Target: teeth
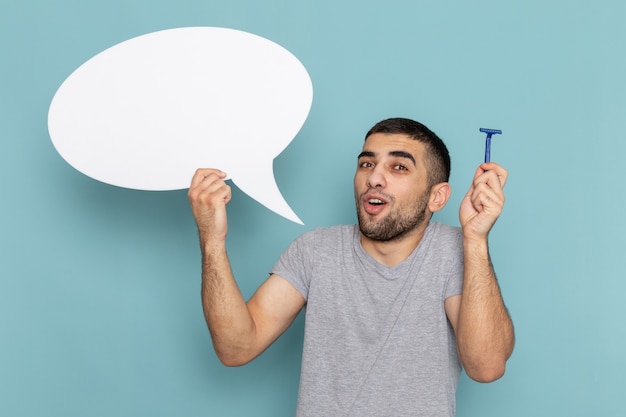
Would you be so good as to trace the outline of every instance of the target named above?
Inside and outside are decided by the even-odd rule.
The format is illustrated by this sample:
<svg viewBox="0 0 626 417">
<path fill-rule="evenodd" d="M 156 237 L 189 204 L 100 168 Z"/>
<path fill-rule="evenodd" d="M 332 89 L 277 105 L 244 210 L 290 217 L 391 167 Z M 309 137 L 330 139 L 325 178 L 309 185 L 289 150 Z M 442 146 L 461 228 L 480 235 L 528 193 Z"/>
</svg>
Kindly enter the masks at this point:
<svg viewBox="0 0 626 417">
<path fill-rule="evenodd" d="M 383 201 L 379 199 L 370 199 L 368 200 L 370 204 L 383 204 Z"/>
</svg>

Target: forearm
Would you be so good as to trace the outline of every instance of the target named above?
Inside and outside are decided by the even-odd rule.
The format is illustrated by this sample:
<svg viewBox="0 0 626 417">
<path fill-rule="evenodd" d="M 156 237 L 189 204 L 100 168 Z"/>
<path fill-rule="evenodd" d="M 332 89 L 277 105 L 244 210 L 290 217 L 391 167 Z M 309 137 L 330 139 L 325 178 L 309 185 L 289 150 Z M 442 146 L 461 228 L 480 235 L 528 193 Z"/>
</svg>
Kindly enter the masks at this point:
<svg viewBox="0 0 626 417">
<path fill-rule="evenodd" d="M 206 243 L 203 245 L 202 262 L 202 284 L 201 291 L 202 303 L 205 319 L 212 337 L 213 345 L 218 356 L 225 365 L 233 366 L 240 365 L 250 360 L 248 357 L 254 334 L 254 323 L 249 312 L 245 301 L 235 281 L 224 245 L 213 245 Z"/>
<path fill-rule="evenodd" d="M 514 334 L 512 322 L 503 301 L 498 283 L 489 256 L 487 240 L 466 240 L 464 242 L 464 282 L 459 314 L 457 335 L 459 354 L 467 374 L 474 379 L 484 382 L 492 381 L 499 378 L 504 372 L 506 361 L 512 353 L 514 342 Z"/>
</svg>

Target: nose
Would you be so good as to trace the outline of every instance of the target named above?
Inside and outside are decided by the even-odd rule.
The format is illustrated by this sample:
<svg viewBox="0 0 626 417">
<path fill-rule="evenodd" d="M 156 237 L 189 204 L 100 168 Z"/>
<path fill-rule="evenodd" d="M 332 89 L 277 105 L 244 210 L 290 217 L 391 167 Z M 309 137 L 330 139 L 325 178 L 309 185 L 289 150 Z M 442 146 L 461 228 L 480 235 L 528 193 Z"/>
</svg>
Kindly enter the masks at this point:
<svg viewBox="0 0 626 417">
<path fill-rule="evenodd" d="M 381 165 L 377 165 L 370 173 L 367 178 L 367 184 L 368 188 L 384 188 L 386 185 L 386 179 Z"/>
</svg>

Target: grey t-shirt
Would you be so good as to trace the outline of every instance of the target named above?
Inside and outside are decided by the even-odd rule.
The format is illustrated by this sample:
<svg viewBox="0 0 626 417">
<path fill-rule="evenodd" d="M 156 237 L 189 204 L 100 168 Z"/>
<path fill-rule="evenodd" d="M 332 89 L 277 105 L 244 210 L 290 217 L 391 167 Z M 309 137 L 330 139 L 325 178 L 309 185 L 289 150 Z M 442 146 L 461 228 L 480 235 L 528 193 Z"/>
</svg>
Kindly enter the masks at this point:
<svg viewBox="0 0 626 417">
<path fill-rule="evenodd" d="M 431 221 L 417 249 L 404 261 L 393 267 L 387 267 L 374 260 L 361 246 L 358 226 L 354 225 L 318 229 L 304 234 L 294 241 L 281 256 L 272 271 L 289 281 L 306 298 L 305 335 L 297 413 L 297 417 L 453 416 L 455 412 L 455 393 L 461 368 L 457 355 L 455 335 L 444 311 L 444 299 L 462 292 L 463 270 L 462 236 L 460 229 Z"/>
</svg>

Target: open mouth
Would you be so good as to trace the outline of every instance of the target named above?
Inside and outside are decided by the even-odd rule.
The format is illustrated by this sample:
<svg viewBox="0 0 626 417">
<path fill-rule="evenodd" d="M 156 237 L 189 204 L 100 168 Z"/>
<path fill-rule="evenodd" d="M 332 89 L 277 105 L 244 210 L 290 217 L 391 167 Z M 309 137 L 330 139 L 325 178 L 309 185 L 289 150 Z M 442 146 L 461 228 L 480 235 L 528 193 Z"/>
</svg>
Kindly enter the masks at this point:
<svg viewBox="0 0 626 417">
<path fill-rule="evenodd" d="M 367 200 L 368 204 L 374 205 L 376 206 L 380 205 L 384 205 L 385 203 L 385 202 L 379 199 L 375 198 L 371 198 Z"/>
<path fill-rule="evenodd" d="M 389 201 L 388 199 L 382 196 L 376 195 L 372 195 L 371 193 L 368 195 L 364 195 L 362 201 L 365 212 L 371 215 L 376 215 L 380 213 L 388 203 Z"/>
</svg>

